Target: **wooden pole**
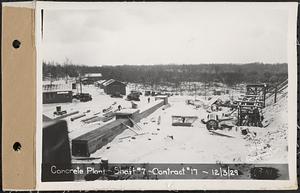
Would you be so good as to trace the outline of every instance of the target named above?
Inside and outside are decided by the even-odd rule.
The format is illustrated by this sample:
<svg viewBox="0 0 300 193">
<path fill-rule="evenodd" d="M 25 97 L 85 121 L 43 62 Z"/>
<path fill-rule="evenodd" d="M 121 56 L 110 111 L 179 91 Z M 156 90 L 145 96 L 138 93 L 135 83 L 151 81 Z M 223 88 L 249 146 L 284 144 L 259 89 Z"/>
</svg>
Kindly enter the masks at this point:
<svg viewBox="0 0 300 193">
<path fill-rule="evenodd" d="M 196 84 L 194 84 L 195 97 L 195 102 L 196 100 Z"/>
<path fill-rule="evenodd" d="M 274 103 L 278 102 L 277 101 L 277 86 L 275 86 L 274 100 Z"/>
<path fill-rule="evenodd" d="M 265 106 L 266 94 L 267 90 L 267 86 L 265 83 L 263 90 L 263 109 Z"/>
<path fill-rule="evenodd" d="M 205 101 L 206 99 L 206 80 L 204 84 L 205 96 Z"/>
<path fill-rule="evenodd" d="M 80 85 L 80 94 L 82 94 L 82 80 L 80 75 L 80 81 L 79 79 Z"/>
<path fill-rule="evenodd" d="M 238 126 L 241 126 L 241 117 L 240 119 L 241 114 L 240 110 L 240 106 L 238 106 L 237 110 L 238 108 Z"/>
</svg>

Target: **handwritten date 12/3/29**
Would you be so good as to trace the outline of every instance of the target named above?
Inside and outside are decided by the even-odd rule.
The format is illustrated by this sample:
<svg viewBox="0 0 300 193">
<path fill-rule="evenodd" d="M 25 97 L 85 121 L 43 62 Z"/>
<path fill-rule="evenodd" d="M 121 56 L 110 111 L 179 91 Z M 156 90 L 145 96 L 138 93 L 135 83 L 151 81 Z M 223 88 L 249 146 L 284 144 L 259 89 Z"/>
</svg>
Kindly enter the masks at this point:
<svg viewBox="0 0 300 193">
<path fill-rule="evenodd" d="M 229 167 L 227 168 L 221 168 L 215 169 L 211 169 L 211 175 L 216 176 L 222 176 L 220 177 L 225 176 L 229 177 L 232 176 L 237 176 L 239 175 L 239 171 L 236 169 L 230 169 Z"/>
</svg>

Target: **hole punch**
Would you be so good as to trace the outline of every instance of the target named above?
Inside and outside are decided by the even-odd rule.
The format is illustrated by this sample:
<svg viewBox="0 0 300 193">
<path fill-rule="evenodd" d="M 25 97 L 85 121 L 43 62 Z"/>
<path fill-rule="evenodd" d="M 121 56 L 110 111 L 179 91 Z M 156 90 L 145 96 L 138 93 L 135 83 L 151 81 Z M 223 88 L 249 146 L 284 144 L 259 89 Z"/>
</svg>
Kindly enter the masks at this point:
<svg viewBox="0 0 300 193">
<path fill-rule="evenodd" d="M 14 40 L 12 44 L 15 49 L 16 49 L 20 48 L 21 44 L 22 43 L 18 40 Z"/>
<path fill-rule="evenodd" d="M 21 145 L 19 142 L 15 142 L 13 145 L 14 152 L 15 151 L 20 151 L 22 146 Z"/>
</svg>

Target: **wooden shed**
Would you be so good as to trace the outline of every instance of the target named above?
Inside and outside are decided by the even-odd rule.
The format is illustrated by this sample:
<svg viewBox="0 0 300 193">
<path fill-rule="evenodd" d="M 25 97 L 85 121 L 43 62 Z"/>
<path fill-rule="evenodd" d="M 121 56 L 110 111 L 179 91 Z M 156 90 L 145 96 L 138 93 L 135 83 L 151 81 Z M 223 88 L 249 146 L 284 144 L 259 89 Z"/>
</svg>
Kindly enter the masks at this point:
<svg viewBox="0 0 300 193">
<path fill-rule="evenodd" d="M 54 84 L 50 83 L 52 84 L 44 84 L 43 87 L 43 104 L 56 103 L 65 103 L 72 102 L 72 96 L 73 94 L 72 89 L 72 85 L 70 84 Z"/>
<path fill-rule="evenodd" d="M 82 79 L 83 84 L 93 84 L 98 81 L 102 79 L 102 74 L 100 73 L 87 73 Z"/>
<path fill-rule="evenodd" d="M 122 82 L 112 79 L 109 80 L 104 83 L 103 84 L 103 88 L 105 93 L 109 95 L 126 95 L 126 84 Z"/>
</svg>

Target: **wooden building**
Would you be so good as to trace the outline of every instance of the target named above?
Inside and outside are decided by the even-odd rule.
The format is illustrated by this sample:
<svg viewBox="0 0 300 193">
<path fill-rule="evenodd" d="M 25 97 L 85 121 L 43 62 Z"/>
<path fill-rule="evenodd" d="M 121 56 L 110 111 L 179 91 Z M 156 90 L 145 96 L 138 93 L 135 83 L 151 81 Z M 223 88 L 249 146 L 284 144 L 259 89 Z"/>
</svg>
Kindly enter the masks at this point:
<svg viewBox="0 0 300 193">
<path fill-rule="evenodd" d="M 108 80 L 101 80 L 96 82 L 96 86 L 102 89 L 104 88 L 103 83 L 104 83 Z"/>
<path fill-rule="evenodd" d="M 73 96 L 72 88 L 72 84 L 55 83 L 51 83 L 49 84 L 43 84 L 43 104 L 56 103 L 65 103 L 72 102 L 72 94 Z"/>
<path fill-rule="evenodd" d="M 85 75 L 82 79 L 83 84 L 93 84 L 98 81 L 102 79 L 102 74 L 100 73 L 87 73 L 89 74 L 85 74 Z"/>
<path fill-rule="evenodd" d="M 105 93 L 109 95 L 126 95 L 126 84 L 122 82 L 112 79 L 109 80 L 103 83 L 103 88 Z"/>
</svg>

